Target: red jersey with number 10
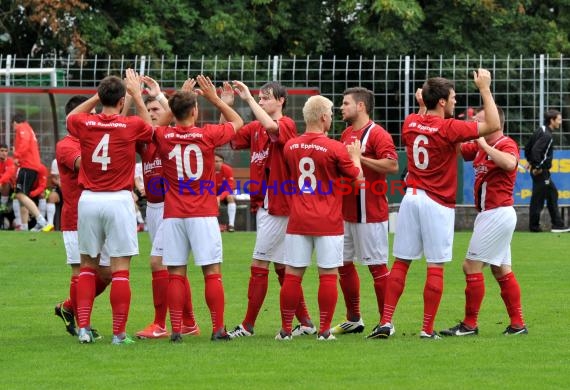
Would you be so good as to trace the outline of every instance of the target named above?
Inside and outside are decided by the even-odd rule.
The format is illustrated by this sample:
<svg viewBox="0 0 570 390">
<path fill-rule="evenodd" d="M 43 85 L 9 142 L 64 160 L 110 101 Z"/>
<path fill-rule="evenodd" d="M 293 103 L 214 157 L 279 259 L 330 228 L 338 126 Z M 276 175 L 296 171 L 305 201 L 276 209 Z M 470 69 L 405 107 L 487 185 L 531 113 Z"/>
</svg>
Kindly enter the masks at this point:
<svg viewBox="0 0 570 390">
<path fill-rule="evenodd" d="M 457 185 L 457 159 L 456 144 L 473 139 L 478 138 L 478 123 L 452 119 L 446 119 L 433 115 L 421 115 L 413 113 L 407 116 L 404 122 L 402 132 L 403 141 L 406 148 L 408 163 L 408 173 L 406 180 L 407 188 L 417 188 L 425 190 L 426 194 L 436 202 L 447 207 L 455 208 Z"/>
<path fill-rule="evenodd" d="M 151 125 L 147 124 L 140 118 L 136 116 L 129 116 L 80 113 L 81 114 L 70 115 L 67 120 L 67 127 L 70 134 L 78 138 L 80 142 L 82 160 L 79 175 L 79 183 L 82 188 L 97 192 L 132 190 L 134 179 L 136 141 L 151 142 L 153 130 Z"/>
<path fill-rule="evenodd" d="M 184 218 L 217 216 L 219 211 L 216 198 L 215 159 L 215 148 L 227 144 L 235 133 L 233 125 L 229 122 L 222 125 L 206 125 L 201 128 L 195 126 L 187 127 L 157 127 L 154 138 L 161 158 L 166 187 L 164 214 L 164 218 Z"/>
</svg>

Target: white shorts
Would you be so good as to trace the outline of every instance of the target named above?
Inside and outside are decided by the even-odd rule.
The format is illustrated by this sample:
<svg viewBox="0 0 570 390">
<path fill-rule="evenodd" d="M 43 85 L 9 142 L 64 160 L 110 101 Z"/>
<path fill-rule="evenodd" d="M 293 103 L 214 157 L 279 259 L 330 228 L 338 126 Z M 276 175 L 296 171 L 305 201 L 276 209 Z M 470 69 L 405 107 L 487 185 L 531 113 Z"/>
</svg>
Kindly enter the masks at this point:
<svg viewBox="0 0 570 390">
<path fill-rule="evenodd" d="M 80 265 L 80 256 L 78 242 L 78 235 L 77 231 L 63 231 L 63 239 L 66 252 L 67 260 L 67 265 Z M 106 246 L 104 245 L 101 252 L 99 264 L 101 266 L 110 266 L 110 260 Z"/>
<path fill-rule="evenodd" d="M 294 267 L 308 267 L 311 263 L 313 249 L 315 249 L 317 262 L 318 267 L 327 269 L 339 267 L 343 265 L 343 235 L 333 236 L 311 236 L 291 234 L 286 234 L 285 239 L 285 264 Z"/>
<path fill-rule="evenodd" d="M 393 248 L 394 257 L 404 260 L 416 260 L 425 255 L 427 263 L 439 263 L 451 261 L 453 244 L 455 211 L 453 208 L 446 207 L 436 202 L 427 195 L 424 190 L 408 188 L 399 209 Z"/>
<path fill-rule="evenodd" d="M 474 223 L 474 229 L 466 256 L 467 259 L 479 261 L 497 266 L 506 265 L 511 266 L 511 256 L 510 245 L 516 225 L 517 219 L 516 213 L 513 207 L 501 207 L 480 212 L 477 216 Z"/>
<path fill-rule="evenodd" d="M 163 220 L 164 202 L 158 203 L 153 203 L 147 202 L 146 219 L 146 223 L 151 242 L 154 242 L 157 233 Z"/>
<path fill-rule="evenodd" d="M 168 266 L 176 266 L 187 265 L 190 252 L 192 251 L 194 257 L 194 261 L 197 266 L 203 266 L 222 262 L 222 241 L 218 221 L 216 217 L 196 217 L 192 218 L 165 218 L 162 227 L 164 237 L 168 237 L 168 245 L 165 246 L 163 252 L 163 265 Z"/>
<path fill-rule="evenodd" d="M 162 227 L 164 206 L 164 202 L 159 203 L 147 203 L 146 220 L 148 231 L 152 245 L 151 256 L 156 256 L 163 257 L 163 232 Z"/>
<path fill-rule="evenodd" d="M 130 191 L 102 192 L 93 192 L 85 189 L 80 196 L 78 207 L 78 228 L 79 250 L 81 254 L 87 254 L 92 257 L 96 257 L 101 251 L 106 242 L 110 257 L 118 257 L 138 255 L 137 225 L 134 202 Z"/>
<path fill-rule="evenodd" d="M 355 223 L 344 221 L 344 246 L 343 257 L 345 261 L 356 261 L 365 265 L 374 265 L 387 264 L 388 260 L 388 222 L 370 223 Z"/>
<path fill-rule="evenodd" d="M 257 211 L 256 218 L 257 231 L 255 247 L 253 253 L 253 258 L 258 260 L 271 261 L 277 263 L 284 264 L 285 252 L 285 237 L 288 220 L 288 216 L 274 216 L 269 214 L 268 211 L 260 207 Z"/>
</svg>

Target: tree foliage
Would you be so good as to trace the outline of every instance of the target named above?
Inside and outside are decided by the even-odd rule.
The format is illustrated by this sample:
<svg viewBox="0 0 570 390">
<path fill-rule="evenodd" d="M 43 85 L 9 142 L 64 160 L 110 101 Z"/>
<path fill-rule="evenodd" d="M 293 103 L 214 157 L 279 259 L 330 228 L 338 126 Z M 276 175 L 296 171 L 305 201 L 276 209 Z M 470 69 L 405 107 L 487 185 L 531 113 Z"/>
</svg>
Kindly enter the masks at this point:
<svg viewBox="0 0 570 390">
<path fill-rule="evenodd" d="M 204 0 L 195 3 L 182 0 L 146 1 L 95 0 L 91 1 L 0 0 L 0 52 L 7 54 L 56 56 L 125 56 L 146 55 L 155 56 L 222 55 L 349 55 L 354 56 L 417 55 L 485 55 L 514 56 L 541 53 L 557 55 L 570 53 L 569 31 L 570 27 L 570 0 L 451 0 L 447 1 L 409 0 L 324 0 L 318 1 L 296 0 L 281 1 L 275 0 Z"/>
</svg>

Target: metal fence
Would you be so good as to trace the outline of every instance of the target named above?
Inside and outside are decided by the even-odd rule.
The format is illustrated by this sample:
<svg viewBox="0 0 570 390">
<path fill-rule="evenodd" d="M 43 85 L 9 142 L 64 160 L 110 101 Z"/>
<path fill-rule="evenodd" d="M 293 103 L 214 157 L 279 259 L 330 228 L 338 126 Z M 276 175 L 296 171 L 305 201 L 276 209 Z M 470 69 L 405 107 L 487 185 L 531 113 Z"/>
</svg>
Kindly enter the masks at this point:
<svg viewBox="0 0 570 390">
<path fill-rule="evenodd" d="M 141 56 L 133 58 L 85 58 L 74 60 L 70 58 L 20 58 L 0 54 L 0 85 L 36 87 L 55 85 L 59 87 L 95 87 L 100 79 L 109 74 L 123 74 L 126 68 L 132 67 L 159 80 L 164 88 L 178 88 L 187 77 L 202 73 L 208 75 L 218 84 L 226 80 L 241 80 L 252 88 L 257 88 L 270 80 L 276 80 L 290 88 L 316 88 L 340 107 L 343 91 L 348 87 L 363 86 L 375 91 L 374 119 L 383 125 L 392 135 L 396 144 L 401 147 L 400 134 L 401 125 L 407 113 L 417 110 L 414 93 L 428 77 L 443 76 L 455 81 L 457 97 L 456 115 L 460 115 L 469 107 L 476 107 L 482 104 L 472 78 L 472 72 L 480 67 L 490 69 L 493 77 L 492 89 L 497 102 L 506 112 L 506 133 L 522 145 L 530 134 L 542 123 L 543 112 L 549 108 L 560 110 L 564 117 L 570 117 L 570 101 L 569 90 L 570 78 L 569 65 L 570 57 L 552 57 L 548 56 L 491 58 L 456 56 L 450 58 L 436 57 L 419 58 L 406 56 L 365 58 L 308 56 L 304 57 L 209 57 L 197 56 L 166 58 L 156 58 Z M 554 137 L 556 148 L 570 148 L 570 123 L 564 122 L 562 131 Z M 11 75 L 8 69 L 28 69 L 47 68 L 53 72 L 46 75 L 30 74 Z M 337 137 L 345 126 L 337 112 L 331 133 Z M 34 105 L 34 95 L 17 103 L 25 106 Z M 6 97 L 0 96 L 0 102 L 6 106 Z M 4 124 L 2 139 L 7 130 Z"/>
</svg>

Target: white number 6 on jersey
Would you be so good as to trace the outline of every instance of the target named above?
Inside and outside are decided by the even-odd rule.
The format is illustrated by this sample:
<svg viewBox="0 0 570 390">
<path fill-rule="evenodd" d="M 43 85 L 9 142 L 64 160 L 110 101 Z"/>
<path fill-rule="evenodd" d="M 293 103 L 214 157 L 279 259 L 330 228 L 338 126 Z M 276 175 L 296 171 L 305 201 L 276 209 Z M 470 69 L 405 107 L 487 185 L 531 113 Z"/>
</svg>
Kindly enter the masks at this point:
<svg viewBox="0 0 570 390">
<path fill-rule="evenodd" d="M 413 150 L 413 158 L 415 166 L 420 170 L 424 170 L 428 167 L 429 163 L 429 158 L 427 149 L 420 144 L 429 144 L 429 139 L 424 135 L 419 135 L 414 139 Z"/>
</svg>

